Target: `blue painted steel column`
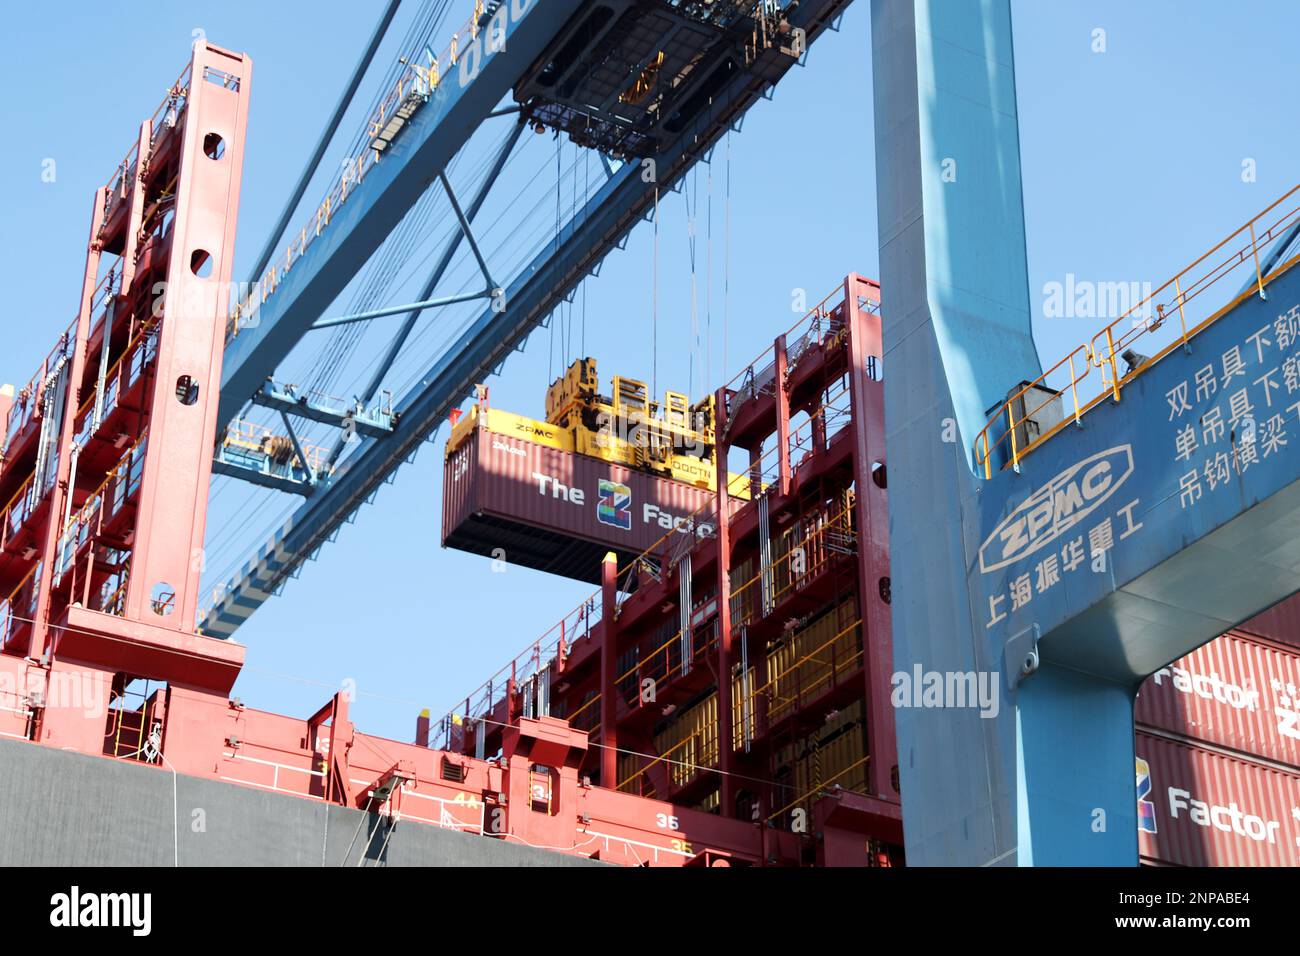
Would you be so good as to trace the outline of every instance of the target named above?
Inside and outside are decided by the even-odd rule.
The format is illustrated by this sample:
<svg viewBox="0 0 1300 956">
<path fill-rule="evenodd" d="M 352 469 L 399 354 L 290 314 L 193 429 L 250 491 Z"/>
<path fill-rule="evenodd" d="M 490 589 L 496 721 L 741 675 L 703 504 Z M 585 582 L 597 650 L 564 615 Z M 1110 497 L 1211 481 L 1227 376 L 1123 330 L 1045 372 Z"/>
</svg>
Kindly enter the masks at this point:
<svg viewBox="0 0 1300 956">
<path fill-rule="evenodd" d="M 979 502 L 985 481 L 973 471 L 970 449 L 990 410 L 1021 380 L 1036 378 L 1042 370 L 1031 334 L 1009 0 L 873 0 L 873 56 L 878 203 L 883 307 L 895 670 L 909 681 L 896 680 L 895 705 L 908 862 L 912 864 L 1129 864 L 1137 861 L 1130 687 L 1048 664 L 1016 685 L 1023 656 L 1016 635 L 986 624 L 990 615 L 972 599 L 967 579 L 982 543 Z M 935 673 L 951 688 L 956 675 L 969 674 L 993 695 L 983 706 L 935 706 L 918 685 Z"/>
</svg>

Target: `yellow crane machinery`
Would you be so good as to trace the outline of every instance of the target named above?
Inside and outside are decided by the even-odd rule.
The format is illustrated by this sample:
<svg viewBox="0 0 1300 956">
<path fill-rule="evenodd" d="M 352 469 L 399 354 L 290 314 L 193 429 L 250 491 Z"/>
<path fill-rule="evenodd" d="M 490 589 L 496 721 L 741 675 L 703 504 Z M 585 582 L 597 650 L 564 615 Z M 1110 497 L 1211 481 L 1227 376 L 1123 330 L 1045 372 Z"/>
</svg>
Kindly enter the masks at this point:
<svg viewBox="0 0 1300 956">
<path fill-rule="evenodd" d="M 713 395 L 691 406 L 687 395 L 667 390 L 662 404 L 651 399 L 646 383 L 617 375 L 612 379 L 610 396 L 600 394 L 596 359 L 577 359 L 547 390 L 545 422 L 488 407 L 485 388 L 479 386 L 479 399 L 466 415 L 457 417 L 445 450 L 448 458 L 478 429 L 519 438 L 564 451 L 614 463 L 711 490 L 715 489 L 715 399 Z M 728 483 L 731 495 L 749 498 L 749 476 L 732 474 Z"/>
</svg>

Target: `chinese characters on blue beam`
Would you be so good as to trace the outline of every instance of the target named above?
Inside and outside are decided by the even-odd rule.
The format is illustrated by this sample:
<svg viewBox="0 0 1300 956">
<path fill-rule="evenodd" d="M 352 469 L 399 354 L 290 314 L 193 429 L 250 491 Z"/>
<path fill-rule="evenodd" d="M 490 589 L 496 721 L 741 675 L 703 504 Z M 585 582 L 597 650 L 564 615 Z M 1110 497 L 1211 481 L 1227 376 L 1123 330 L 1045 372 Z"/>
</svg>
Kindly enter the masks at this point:
<svg viewBox="0 0 1300 956">
<path fill-rule="evenodd" d="M 1180 508 L 1192 508 L 1207 494 L 1227 485 L 1233 474 L 1241 475 L 1288 444 L 1287 423 L 1300 416 L 1300 353 L 1290 351 L 1300 343 L 1300 305 L 1295 305 L 1247 337 L 1244 343 L 1230 347 L 1216 360 L 1205 365 L 1166 393 L 1170 422 L 1177 422 L 1173 438 L 1175 462 L 1188 469 L 1179 478 Z M 1209 401 L 1212 406 L 1196 420 L 1185 414 Z"/>
<path fill-rule="evenodd" d="M 1110 549 L 1144 527 L 1136 515 L 1141 499 L 1116 494 L 1133 473 L 1133 448 L 1127 444 L 1100 451 L 1070 466 L 1025 498 L 998 526 L 980 548 L 979 562 L 983 575 L 1024 563 L 1019 574 L 1012 571 L 1004 589 L 987 595 L 989 613 L 986 628 L 992 628 L 1077 574 L 1106 572 Z M 1124 503 L 1102 509 L 1109 501 Z"/>
</svg>

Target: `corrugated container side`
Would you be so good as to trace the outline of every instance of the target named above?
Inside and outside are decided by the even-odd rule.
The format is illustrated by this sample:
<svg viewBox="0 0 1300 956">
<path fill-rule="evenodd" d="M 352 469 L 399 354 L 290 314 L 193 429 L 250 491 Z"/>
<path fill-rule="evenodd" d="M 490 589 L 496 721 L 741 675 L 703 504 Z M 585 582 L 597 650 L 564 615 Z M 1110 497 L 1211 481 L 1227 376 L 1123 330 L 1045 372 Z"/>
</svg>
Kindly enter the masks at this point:
<svg viewBox="0 0 1300 956">
<path fill-rule="evenodd" d="M 1141 732 L 1136 735 L 1139 848 L 1144 861 L 1191 866 L 1296 866 L 1300 861 L 1300 775 L 1206 749 L 1190 741 L 1177 741 Z"/>
<path fill-rule="evenodd" d="M 716 691 L 676 716 L 654 736 L 655 749 L 660 756 L 670 755 L 669 775 L 674 787 L 686 786 L 702 769 L 716 768 L 719 758 L 718 744 L 719 734 L 718 700 Z M 743 748 L 746 729 L 752 734 L 754 730 L 755 707 L 745 708 L 744 680 L 748 679 L 751 689 L 756 679 L 755 669 L 751 667 L 743 674 L 736 675 L 732 681 L 733 726 L 732 733 L 734 749 Z"/>
<path fill-rule="evenodd" d="M 1239 626 L 1237 629 L 1268 638 L 1283 643 L 1300 647 L 1300 593 L 1277 604 Z"/>
<path fill-rule="evenodd" d="M 475 513 L 483 512 L 526 525 L 638 553 L 654 545 L 675 526 L 710 537 L 715 523 L 712 513 L 713 495 L 705 489 L 512 437 L 481 430 L 447 461 L 448 485 L 457 485 L 456 470 L 467 466 L 474 474 L 467 488 L 455 491 L 457 507 L 448 511 L 448 517 L 461 521 Z M 461 465 L 459 455 L 469 448 L 475 456 Z M 468 508 L 461 501 L 461 490 L 470 501 Z M 444 526 L 444 537 L 455 525 Z"/>
<path fill-rule="evenodd" d="M 636 754 L 619 752 L 616 758 L 616 772 L 620 790 L 647 796 L 651 795 L 652 787 L 644 775 L 638 776 L 637 772 L 645 763 L 644 759 Z"/>
<path fill-rule="evenodd" d="M 475 504 L 475 477 L 479 470 L 476 466 L 477 442 L 472 440 L 460 446 L 444 464 L 442 542 L 445 547 L 450 531 L 458 527 L 473 513 Z"/>
<path fill-rule="evenodd" d="M 756 708 L 753 691 L 756 687 L 756 669 L 752 666 L 733 678 L 732 703 L 733 723 L 732 727 L 733 749 L 740 750 L 744 748 L 746 735 L 752 738 L 755 732 Z M 749 688 L 748 701 L 746 692 Z"/>
<path fill-rule="evenodd" d="M 761 616 L 761 599 L 762 593 L 758 578 L 759 566 L 757 555 L 752 554 L 740 561 L 734 562 L 730 571 L 731 590 L 729 595 L 733 628 L 737 628 L 757 621 Z"/>
<path fill-rule="evenodd" d="M 1295 704 L 1300 677 L 1300 650 L 1292 651 L 1265 644 L 1245 634 L 1230 632 L 1155 673 L 1143 683 L 1135 705 L 1135 721 L 1282 763 L 1300 767 L 1300 723 Z"/>
</svg>

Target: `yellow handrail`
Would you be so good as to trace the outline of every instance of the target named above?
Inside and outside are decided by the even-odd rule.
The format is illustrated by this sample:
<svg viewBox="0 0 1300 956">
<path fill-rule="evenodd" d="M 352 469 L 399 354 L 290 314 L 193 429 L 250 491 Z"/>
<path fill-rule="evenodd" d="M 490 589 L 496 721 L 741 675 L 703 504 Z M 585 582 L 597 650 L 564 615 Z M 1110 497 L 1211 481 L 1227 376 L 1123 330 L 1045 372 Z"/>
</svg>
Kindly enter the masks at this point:
<svg viewBox="0 0 1300 956">
<path fill-rule="evenodd" d="M 571 724 L 581 714 L 601 699 L 601 694 L 596 694 L 593 698 L 585 703 L 576 711 L 564 718 Z"/>
<path fill-rule="evenodd" d="M 647 764 L 622 781 L 618 783 L 616 789 L 621 789 L 634 780 L 644 775 L 653 767 L 661 763 L 677 763 L 683 766 L 688 766 L 694 769 L 699 769 L 700 765 L 671 759 L 671 755 L 688 746 L 696 743 L 696 734 L 690 734 L 663 753 L 655 757 Z"/>
<path fill-rule="evenodd" d="M 769 816 L 768 821 L 773 820 L 803 802 L 811 796 L 870 761 L 870 756 L 865 756 L 853 764 L 826 780 L 821 782 Z"/>
<path fill-rule="evenodd" d="M 0 512 L 0 516 L 8 514 L 19 498 L 29 490 L 35 479 L 36 476 L 34 472 L 20 487 Z"/>
<path fill-rule="evenodd" d="M 116 616 L 120 616 L 118 602 L 122 599 L 129 584 L 129 573 L 123 575 L 123 581 L 110 597 L 103 605 L 101 609 L 104 613 Z"/>
<path fill-rule="evenodd" d="M 1196 327 L 1188 331 L 1185 307 L 1190 301 L 1242 265 L 1253 261 L 1255 290 L 1262 297 L 1269 279 L 1289 267 L 1295 259 L 1278 267 L 1269 275 L 1263 274 L 1258 249 L 1277 240 L 1285 230 L 1300 222 L 1300 202 L 1277 211 L 1300 190 L 1298 184 L 1094 335 L 1090 342 L 1079 346 L 1033 381 L 1023 386 L 995 410 L 975 440 L 973 450 L 977 464 L 983 466 L 985 479 L 991 479 L 993 451 L 1005 441 L 1010 443 L 1010 463 L 1018 467 L 1020 459 L 1061 429 L 1054 427 L 1027 442 L 1024 448 L 1017 447 L 1014 405 L 1033 389 L 1046 386 L 1048 379 L 1067 365 L 1069 370 L 1068 388 L 1073 392 L 1075 422 L 1107 394 L 1118 403 L 1124 383 L 1144 371 L 1180 343 L 1185 347 L 1189 339 L 1221 317 L 1246 294 L 1239 295 Z M 1182 331 L 1178 339 L 1126 375 L 1120 376 L 1116 360 L 1133 342 L 1156 331 L 1176 306 Z M 1110 375 L 1102 394 L 1080 405 L 1077 385 L 1087 377 L 1092 366 L 1102 369 L 1109 367 Z M 1189 285 L 1183 281 L 1243 233 L 1249 236 L 1249 242 L 1195 275 Z M 1024 410 L 1020 424 L 1053 402 L 1058 393 L 1054 393 L 1033 408 Z M 1005 414 L 1010 425 L 1005 434 L 993 441 L 989 434 Z M 1136 322 L 1134 318 L 1155 307 L 1156 320 Z M 1074 360 L 1081 352 L 1085 358 L 1082 372 L 1077 372 Z M 1133 327 L 1117 336 L 1116 328 L 1127 320 Z M 1168 304 L 1160 299 L 1172 292 L 1173 298 Z M 1276 216 L 1266 226 L 1266 217 Z"/>
<path fill-rule="evenodd" d="M 770 573 L 773 578 L 773 603 L 797 587 L 797 583 L 816 573 L 832 560 L 821 548 L 817 548 L 829 531 L 838 531 L 842 533 L 854 533 L 852 522 L 852 504 L 847 502 L 836 510 L 824 512 L 824 522 L 808 531 L 792 549 L 788 551 L 770 565 Z M 776 587 L 776 572 L 791 562 L 797 550 L 803 550 L 807 559 L 807 551 L 817 549 L 816 559 L 809 562 L 802 574 L 788 573 L 789 580 L 784 586 Z M 764 572 L 760 569 L 755 575 L 729 591 L 732 599 L 744 594 L 761 581 Z M 737 625 L 747 622 L 751 618 L 747 616 L 734 621 Z M 814 520 L 823 516 L 814 514 L 808 517 Z"/>
<path fill-rule="evenodd" d="M 861 620 L 859 618 L 828 639 L 816 648 L 808 652 L 784 670 L 770 677 L 766 683 L 754 689 L 751 694 L 751 698 L 764 691 L 785 676 L 815 657 L 815 656 L 861 624 Z M 861 649 L 854 656 L 860 656 Z M 853 656 L 849 660 L 854 660 Z"/>
<path fill-rule="evenodd" d="M 105 373 L 104 378 L 105 385 L 119 373 L 123 364 L 143 342 L 145 336 L 156 329 L 158 324 L 156 320 L 151 319 L 143 323 L 140 329 L 118 358 Z M 97 399 L 96 393 L 92 392 L 90 396 L 77 411 L 77 420 L 81 419 Z"/>
<path fill-rule="evenodd" d="M 0 621 L 4 622 L 0 628 L 0 647 L 7 643 L 10 635 L 12 623 L 16 620 L 27 620 L 18 617 L 14 614 L 13 607 L 14 602 L 18 595 L 32 580 L 42 565 L 38 561 L 0 605 L 3 610 L 0 614 Z"/>
<path fill-rule="evenodd" d="M 108 486 L 113 480 L 120 476 L 121 470 L 125 467 L 129 468 L 132 457 L 135 453 L 146 440 L 148 435 L 148 429 L 145 433 L 127 450 L 117 464 L 107 473 L 105 478 L 92 494 L 88 496 L 84 505 L 66 524 L 62 531 L 62 536 L 66 536 L 71 528 L 79 524 L 89 522 L 87 516 L 94 508 L 102 506 L 102 497 Z"/>
</svg>

